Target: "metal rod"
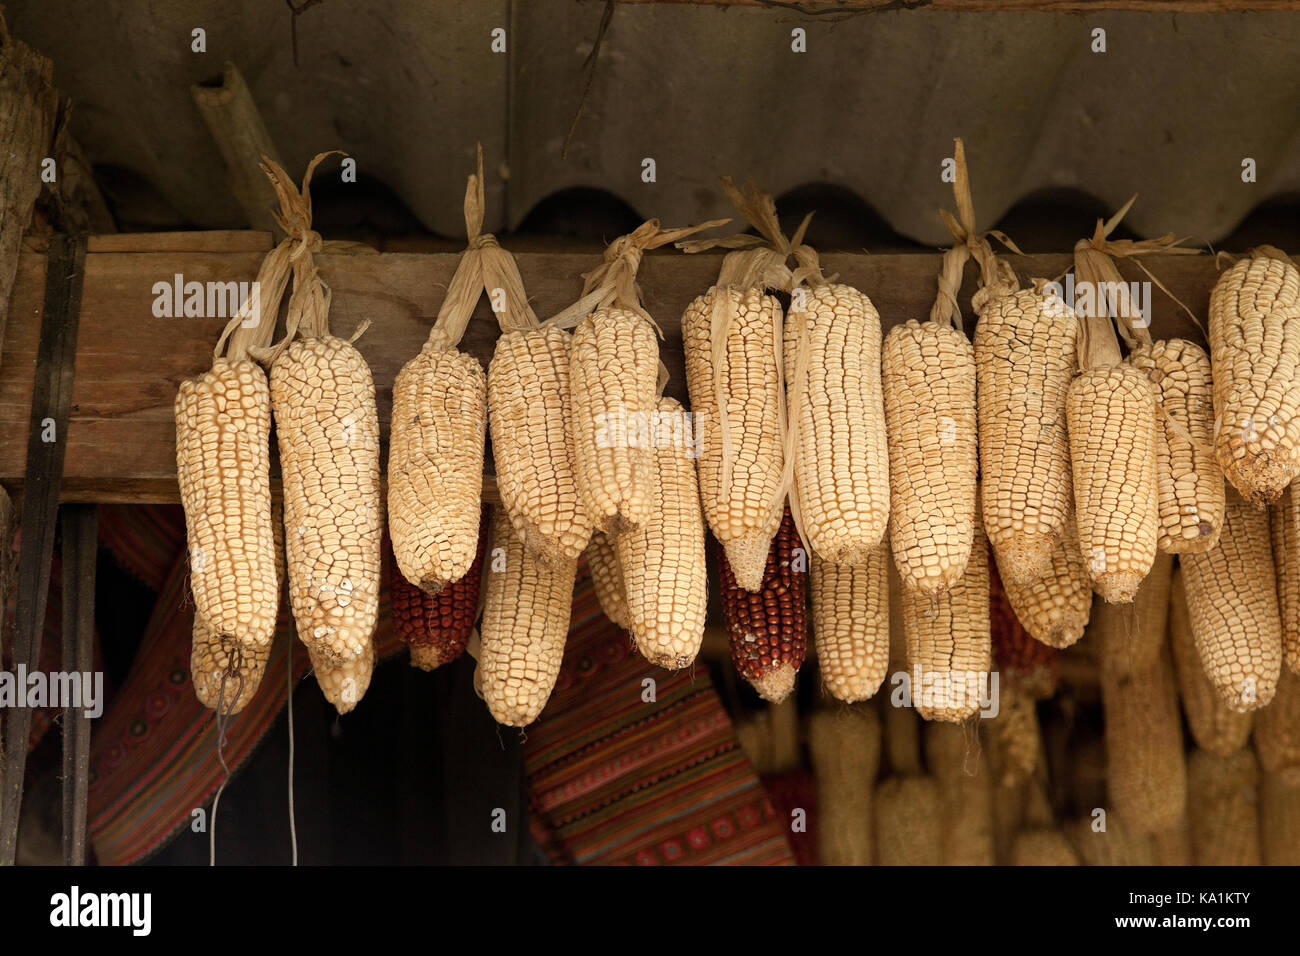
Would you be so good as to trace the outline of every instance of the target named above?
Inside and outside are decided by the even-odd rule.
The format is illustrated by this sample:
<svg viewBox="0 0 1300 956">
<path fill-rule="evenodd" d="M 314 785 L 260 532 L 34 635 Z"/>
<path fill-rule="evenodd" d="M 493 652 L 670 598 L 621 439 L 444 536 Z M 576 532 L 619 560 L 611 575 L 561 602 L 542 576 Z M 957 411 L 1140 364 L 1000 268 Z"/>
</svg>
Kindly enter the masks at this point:
<svg viewBox="0 0 1300 956">
<path fill-rule="evenodd" d="M 40 651 L 66 446 L 66 434 L 70 410 L 86 248 L 86 238 L 56 234 L 51 238 L 47 260 L 44 305 L 29 427 L 21 521 L 22 535 L 18 565 L 13 663 L 16 670 L 40 666 Z M 32 715 L 30 708 L 16 707 L 8 713 L 5 728 L 6 743 L 0 787 L 0 866 L 14 864 Z"/>
</svg>

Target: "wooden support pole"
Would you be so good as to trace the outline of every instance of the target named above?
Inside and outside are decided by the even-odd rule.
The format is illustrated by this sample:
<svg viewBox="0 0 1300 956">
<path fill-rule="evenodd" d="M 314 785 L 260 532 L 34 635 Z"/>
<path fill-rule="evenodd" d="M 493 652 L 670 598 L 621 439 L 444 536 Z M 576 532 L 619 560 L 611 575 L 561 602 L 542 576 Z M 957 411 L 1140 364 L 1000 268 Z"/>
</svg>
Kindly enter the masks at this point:
<svg viewBox="0 0 1300 956">
<path fill-rule="evenodd" d="M 194 101 L 213 138 L 226 166 L 230 189 L 243 210 L 250 226 L 254 229 L 279 232 L 271 211 L 278 206 L 274 191 L 260 165 L 264 155 L 280 163 L 279 155 L 241 73 L 234 64 L 227 62 L 219 83 L 193 85 L 191 91 Z"/>
<path fill-rule="evenodd" d="M 38 667 L 58 506 L 66 450 L 86 246 L 85 240 L 55 234 L 51 239 L 47 266 L 45 298 L 29 425 L 22 516 L 23 533 L 18 566 L 15 639 L 12 657 L 15 670 Z M 28 707 L 15 707 L 8 712 L 5 728 L 6 748 L 0 792 L 0 866 L 14 864 L 32 713 Z"/>
<path fill-rule="evenodd" d="M 66 703 L 63 712 L 63 849 L 65 865 L 80 866 L 85 864 L 90 741 L 90 717 L 86 715 L 91 693 L 102 691 L 102 681 L 97 689 L 93 683 L 93 648 L 97 546 L 97 505 L 67 505 L 61 513 L 62 543 L 62 597 L 63 601 L 62 668 L 66 675 L 79 674 L 83 699 Z"/>
</svg>

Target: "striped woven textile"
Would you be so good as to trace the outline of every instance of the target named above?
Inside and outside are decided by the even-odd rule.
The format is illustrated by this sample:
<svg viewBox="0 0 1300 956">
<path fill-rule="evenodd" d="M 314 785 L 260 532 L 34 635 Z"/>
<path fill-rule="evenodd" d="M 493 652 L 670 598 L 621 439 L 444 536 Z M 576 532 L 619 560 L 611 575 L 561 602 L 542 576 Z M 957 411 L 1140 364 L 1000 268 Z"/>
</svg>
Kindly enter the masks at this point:
<svg viewBox="0 0 1300 956">
<path fill-rule="evenodd" d="M 703 667 L 674 673 L 651 666 L 632 648 L 629 636 L 601 614 L 588 573 L 580 573 L 566 655 L 556 689 L 538 723 L 529 729 L 525 757 L 535 837 L 556 864 L 793 864 L 783 821 L 778 819 Z M 654 681 L 654 701 L 647 700 L 646 680 Z"/>
</svg>

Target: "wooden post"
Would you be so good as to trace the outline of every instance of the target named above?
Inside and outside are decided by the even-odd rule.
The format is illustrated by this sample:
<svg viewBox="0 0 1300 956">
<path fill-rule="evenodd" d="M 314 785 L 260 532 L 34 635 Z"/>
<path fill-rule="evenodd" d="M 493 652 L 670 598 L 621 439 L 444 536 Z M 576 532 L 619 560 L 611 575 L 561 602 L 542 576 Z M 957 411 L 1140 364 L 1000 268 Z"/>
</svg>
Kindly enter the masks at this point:
<svg viewBox="0 0 1300 956">
<path fill-rule="evenodd" d="M 41 175 L 42 160 L 48 157 L 57 106 L 57 94 L 52 81 L 52 65 L 50 60 L 10 36 L 2 14 L 0 14 L 0 172 L 0 345 L 2 349 L 10 295 L 17 270 L 22 238 L 31 221 L 32 210 L 42 186 Z"/>
<path fill-rule="evenodd" d="M 201 115 L 209 129 L 225 163 L 230 189 L 244 211 L 250 226 L 255 229 L 279 232 L 271 211 L 277 207 L 275 193 L 260 165 L 264 155 L 280 163 L 279 155 L 241 74 L 234 64 L 227 62 L 219 85 L 192 85 L 191 93 Z"/>
</svg>

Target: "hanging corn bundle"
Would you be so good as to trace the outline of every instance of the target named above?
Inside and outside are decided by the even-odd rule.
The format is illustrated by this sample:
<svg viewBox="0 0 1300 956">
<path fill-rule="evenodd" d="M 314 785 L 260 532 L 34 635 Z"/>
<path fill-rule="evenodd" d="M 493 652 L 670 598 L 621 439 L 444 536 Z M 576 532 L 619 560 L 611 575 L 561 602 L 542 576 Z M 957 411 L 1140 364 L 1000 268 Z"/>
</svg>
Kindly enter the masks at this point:
<svg viewBox="0 0 1300 956">
<path fill-rule="evenodd" d="M 482 251 L 483 280 L 502 330 L 488 370 L 487 399 L 497 486 L 503 508 L 529 551 L 560 565 L 578 558 L 592 536 L 592 520 L 579 493 L 575 459 L 570 332 L 551 321 L 541 325 L 528 302 L 514 257 L 494 244 Z"/>
<path fill-rule="evenodd" d="M 478 613 L 482 562 L 488 525 L 485 509 L 480 518 L 479 541 L 474 561 L 465 575 L 445 587 L 435 595 L 422 590 L 405 579 L 397 565 L 391 548 L 385 548 L 392 619 L 396 636 L 408 647 L 411 665 L 429 672 L 455 660 L 464 652 Z"/>
<path fill-rule="evenodd" d="M 1151 383 L 1156 406 L 1155 443 L 1158 518 L 1157 547 L 1168 553 L 1197 553 L 1209 550 L 1217 541 L 1224 515 L 1224 481 L 1213 452 L 1213 402 L 1210 358 L 1200 346 L 1182 339 L 1152 341 L 1149 309 L 1140 309 L 1110 256 L 1136 257 L 1151 253 L 1195 255 L 1197 250 L 1179 248 L 1171 234 L 1148 242 L 1112 241 L 1105 238 L 1133 203 L 1131 199 L 1093 239 L 1076 246 L 1076 279 L 1089 284 L 1083 289 L 1098 310 L 1104 306 L 1114 317 L 1129 353 L 1124 363 L 1143 373 Z M 1197 318 L 1136 259 L 1143 271 L 1199 325 Z"/>
<path fill-rule="evenodd" d="M 1274 502 L 1300 473 L 1300 273 L 1283 251 L 1264 245 L 1223 273 L 1213 289 L 1210 304 L 1209 340 L 1213 374 L 1215 454 L 1226 478 L 1242 495 L 1257 505 Z"/>
<path fill-rule="evenodd" d="M 783 371 L 787 388 L 787 433 L 784 453 L 792 509 L 801 534 L 813 554 L 832 563 L 852 566 L 867 563 L 886 535 L 890 510 L 890 463 L 881 372 L 881 331 L 879 315 L 868 297 L 851 286 L 825 279 L 815 250 L 803 243 L 793 248 L 798 267 L 792 275 L 791 305 L 783 336 Z"/>
<path fill-rule="evenodd" d="M 324 694 L 342 713 L 353 708 L 367 688 L 374 657 L 372 637 L 378 614 L 383 507 L 379 475 L 379 432 L 374 387 L 368 364 L 352 343 L 329 334 L 330 293 L 317 273 L 312 254 L 322 248 L 319 236 L 310 229 L 311 208 L 308 186 L 313 169 L 327 154 L 320 154 L 310 163 L 300 195 L 281 169 L 270 161 L 266 168 L 283 206 L 279 224 L 297 242 L 293 252 L 293 291 L 289 302 L 286 339 L 262 354 L 270 363 L 270 391 L 278 438 L 284 494 L 284 519 L 290 597 L 299 637 L 307 647 Z M 353 335 L 354 340 L 367 328 L 364 322 Z"/>
<path fill-rule="evenodd" d="M 664 230 L 655 219 L 610 243 L 599 266 L 585 274 L 582 299 L 547 322 L 563 328 L 575 327 L 570 350 L 570 376 L 574 461 L 578 494 L 595 528 L 613 535 L 639 526 L 653 511 L 653 466 L 646 434 L 655 409 L 657 383 L 666 373 L 658 359 L 657 325 L 642 305 L 635 278 L 644 253 L 726 221 L 712 221 L 693 227 Z"/>
<path fill-rule="evenodd" d="M 681 320 L 686 376 L 699 446 L 698 468 L 703 512 L 713 534 L 725 551 L 738 587 L 756 592 L 762 584 L 771 542 L 781 522 L 784 503 L 792 476 L 785 458 L 786 426 L 781 304 L 766 290 L 789 291 L 792 275 L 786 263 L 793 244 L 781 233 L 772 198 L 750 187 L 743 193 L 726 177 L 722 185 L 733 202 L 760 234 L 678 243 L 688 253 L 719 247 L 733 250 L 724 257 L 716 284 L 689 304 Z M 792 242 L 802 240 L 802 226 Z"/>
<path fill-rule="evenodd" d="M 1043 578 L 1051 572 L 1053 556 L 1066 529 L 1072 501 L 1069 448 L 1066 426 L 1066 393 L 1076 368 L 1077 322 L 1039 289 L 1022 289 L 1009 265 L 994 255 L 985 236 L 965 236 L 980 269 L 980 280 L 971 304 L 978 317 L 973 339 L 977 376 L 978 440 L 984 526 L 1003 580 L 1009 586 Z M 969 204 L 970 189 L 962 142 L 956 141 L 956 194 Z M 989 233 L 1019 255 L 1019 250 L 1001 233 Z"/>
<path fill-rule="evenodd" d="M 480 233 L 484 215 L 484 189 L 480 148 L 477 173 L 468 178 L 464 209 L 469 244 L 458 264 L 430 334 L 420 353 L 405 364 L 394 381 L 388 469 L 389 530 L 398 566 L 406 579 L 432 595 L 461 578 L 474 562 L 478 541 L 486 419 L 486 378 L 477 359 L 457 348 L 484 288 L 482 259 L 488 249 L 500 253 L 494 236 Z"/>
<path fill-rule="evenodd" d="M 257 293 L 242 305 L 218 339 L 211 370 L 181 384 L 174 403 L 177 473 L 186 522 L 190 583 L 195 602 L 196 647 L 225 648 L 224 657 L 241 657 L 235 647 L 259 654 L 268 650 L 273 637 L 283 575 L 278 573 L 273 529 L 270 466 L 271 396 L 267 376 L 252 354 L 270 344 L 295 251 L 316 235 L 305 232 L 285 238 L 262 262 L 255 285 Z"/>
<path fill-rule="evenodd" d="M 885 340 L 882 361 L 890 470 L 889 540 L 904 587 L 933 597 L 954 586 L 963 576 L 974 542 L 977 466 L 976 373 L 974 348 L 963 332 L 963 321 L 957 300 L 963 269 L 976 238 L 968 178 L 963 174 L 954 185 L 959 219 L 940 211 L 957 244 L 945 253 L 938 281 L 938 294 L 927 321 L 910 320 L 893 328 Z M 958 139 L 958 160 L 964 169 L 964 151 Z"/>
<path fill-rule="evenodd" d="M 1160 526 L 1156 410 L 1156 389 L 1143 370 L 1122 361 L 1112 317 L 1128 328 L 1143 323 L 1111 256 L 1126 256 L 1171 249 L 1172 236 L 1141 242 L 1111 240 L 1107 238 L 1131 206 L 1133 199 L 1107 222 L 1098 221 L 1093 237 L 1075 244 L 1075 305 L 1079 320 L 1079 373 L 1069 386 L 1067 416 L 1077 524 L 1081 552 L 1094 588 L 1108 603 L 1130 603 L 1155 559 Z"/>
</svg>

